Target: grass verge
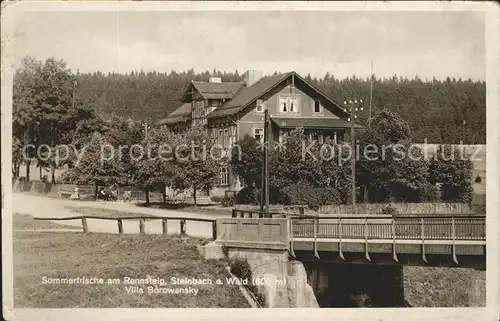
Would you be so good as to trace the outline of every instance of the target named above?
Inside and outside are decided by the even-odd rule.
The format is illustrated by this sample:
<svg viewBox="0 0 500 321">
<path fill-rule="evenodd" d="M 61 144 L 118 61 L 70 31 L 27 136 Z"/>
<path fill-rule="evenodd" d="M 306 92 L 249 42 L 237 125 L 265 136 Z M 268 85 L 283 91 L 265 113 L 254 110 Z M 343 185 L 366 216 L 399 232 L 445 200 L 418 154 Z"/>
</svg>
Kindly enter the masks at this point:
<svg viewBox="0 0 500 321">
<path fill-rule="evenodd" d="M 148 217 L 156 217 L 155 215 L 140 213 L 136 213 L 117 210 L 100 208 L 84 207 L 65 206 L 65 208 L 73 212 L 81 215 L 90 216 L 97 216 L 115 218 L 121 218 L 141 216 Z"/>
<path fill-rule="evenodd" d="M 54 233 L 45 233 L 14 233 L 14 305 L 19 308 L 182 308 L 250 307 L 237 285 L 230 285 L 225 282 L 227 276 L 224 261 L 205 261 L 199 254 L 195 246 L 203 243 L 204 239 L 194 238 L 166 237 L 162 235 L 129 235 Z M 168 283 L 163 287 L 172 289 L 191 287 L 198 290 L 196 296 L 193 292 L 178 294 L 169 293 L 147 294 L 148 285 L 140 285 L 134 290 L 143 289 L 144 293 L 128 293 L 124 281 L 125 277 L 144 279 L 148 277 L 164 279 Z M 95 277 L 104 279 L 103 285 L 64 284 L 43 284 L 43 278 L 58 278 Z M 211 279 L 214 284 L 200 285 L 171 285 L 170 281 L 172 277 L 184 278 Z M 106 279 L 118 279 L 122 284 L 107 284 Z M 222 284 L 215 284 L 217 279 L 222 280 Z"/>
<path fill-rule="evenodd" d="M 403 270 L 404 276 L 405 299 L 414 307 L 484 307 L 486 296 L 486 272 L 465 268 L 450 268 L 409 266 L 405 266 Z"/>
<path fill-rule="evenodd" d="M 145 202 L 140 202 L 135 205 L 139 207 L 146 207 L 160 209 L 168 210 L 172 210 L 180 212 L 197 213 L 220 216 L 221 215 L 230 215 L 231 213 L 232 207 L 224 207 L 220 205 L 215 204 L 209 205 L 198 205 L 196 206 L 188 204 L 181 203 L 175 204 L 165 204 L 161 202 L 151 202 L 148 207 Z"/>
<path fill-rule="evenodd" d="M 35 225 L 37 230 L 46 229 L 81 229 L 81 227 L 56 223 L 49 221 L 35 221 L 31 215 L 26 214 L 14 213 L 13 218 L 13 230 L 32 230 Z"/>
</svg>

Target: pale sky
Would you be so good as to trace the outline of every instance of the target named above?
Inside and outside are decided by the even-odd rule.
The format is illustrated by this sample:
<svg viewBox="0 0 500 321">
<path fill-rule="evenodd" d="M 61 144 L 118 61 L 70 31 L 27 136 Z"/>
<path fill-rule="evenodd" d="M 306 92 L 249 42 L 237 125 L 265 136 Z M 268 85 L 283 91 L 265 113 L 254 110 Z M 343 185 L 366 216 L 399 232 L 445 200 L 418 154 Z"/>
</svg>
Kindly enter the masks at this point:
<svg viewBox="0 0 500 321">
<path fill-rule="evenodd" d="M 401 76 L 427 78 L 459 77 L 485 80 L 485 63 L 484 14 L 471 12 L 331 12 L 271 12 L 267 11 L 255 12 L 244 11 L 234 12 L 152 12 L 49 12 L 25 13 L 17 19 L 15 49 L 16 67 L 24 55 L 31 55 L 41 60 L 52 56 L 65 60 L 73 71 L 90 72 L 99 70 L 103 72 L 113 71 L 122 73 L 137 70 L 165 72 L 172 70 L 181 71 L 191 69 L 202 71 L 214 69 L 243 72 L 250 69 L 261 70 L 265 73 L 295 71 L 304 76 L 308 75 L 323 77 L 327 71 L 338 78 L 355 75 L 366 78 L 370 73 L 370 60 L 373 60 L 374 72 L 377 77 Z"/>
</svg>

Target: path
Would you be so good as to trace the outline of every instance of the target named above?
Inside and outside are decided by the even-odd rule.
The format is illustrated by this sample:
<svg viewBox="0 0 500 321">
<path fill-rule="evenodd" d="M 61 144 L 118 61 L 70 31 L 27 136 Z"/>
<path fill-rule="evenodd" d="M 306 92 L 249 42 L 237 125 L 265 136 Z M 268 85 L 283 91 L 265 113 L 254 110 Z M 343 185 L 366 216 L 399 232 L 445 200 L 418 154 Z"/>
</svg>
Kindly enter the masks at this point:
<svg viewBox="0 0 500 321">
<path fill-rule="evenodd" d="M 13 213 L 28 214 L 35 217 L 63 217 L 76 216 L 81 215 L 70 210 L 68 207 L 83 207 L 101 209 L 118 210 L 138 214 L 147 214 L 162 217 L 186 217 L 214 219 L 218 217 L 228 217 L 228 215 L 218 214 L 193 213 L 180 211 L 140 207 L 132 203 L 114 202 L 107 202 L 79 201 L 64 199 L 59 199 L 21 193 L 12 193 L 13 207 Z M 89 232 L 119 233 L 116 221 L 88 219 Z M 212 228 L 211 223 L 196 222 L 187 221 L 186 226 L 188 235 L 203 237 L 211 237 L 212 233 Z M 139 224 L 137 220 L 126 221 L 123 222 L 124 233 L 139 233 Z M 146 233 L 162 233 L 162 228 L 161 221 L 146 221 Z M 168 233 L 179 233 L 180 228 L 178 220 L 168 221 Z M 75 220 L 71 221 L 57 222 L 66 225 L 81 226 L 81 221 Z"/>
</svg>

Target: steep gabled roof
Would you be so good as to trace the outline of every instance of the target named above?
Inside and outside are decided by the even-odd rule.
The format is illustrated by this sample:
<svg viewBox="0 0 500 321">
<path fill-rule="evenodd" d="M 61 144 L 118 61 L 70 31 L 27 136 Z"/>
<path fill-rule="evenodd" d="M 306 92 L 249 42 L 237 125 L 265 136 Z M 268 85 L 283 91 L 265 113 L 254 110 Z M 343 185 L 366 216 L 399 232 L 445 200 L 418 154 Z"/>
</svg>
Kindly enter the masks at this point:
<svg viewBox="0 0 500 321">
<path fill-rule="evenodd" d="M 188 95 L 193 89 L 197 90 L 203 98 L 208 99 L 230 99 L 244 86 L 244 82 L 222 82 L 220 83 L 192 81 L 188 87 L 181 100 L 181 101 L 185 102 Z"/>
<path fill-rule="evenodd" d="M 242 88 L 232 99 L 221 106 L 208 115 L 209 118 L 220 117 L 230 115 L 235 113 L 241 110 L 278 85 L 292 74 L 292 72 L 288 73 L 264 77 L 251 86 Z"/>
<path fill-rule="evenodd" d="M 303 78 L 293 71 L 291 72 L 265 77 L 260 80 L 251 86 L 242 88 L 233 98 L 222 105 L 208 115 L 208 118 L 214 118 L 232 115 L 242 110 L 267 93 L 279 85 L 288 78 L 293 75 L 297 79 L 302 82 L 317 94 L 324 98 L 327 101 L 337 110 L 336 114 L 343 117 L 347 117 L 348 113 L 336 103 L 330 99 L 311 85 Z"/>
</svg>

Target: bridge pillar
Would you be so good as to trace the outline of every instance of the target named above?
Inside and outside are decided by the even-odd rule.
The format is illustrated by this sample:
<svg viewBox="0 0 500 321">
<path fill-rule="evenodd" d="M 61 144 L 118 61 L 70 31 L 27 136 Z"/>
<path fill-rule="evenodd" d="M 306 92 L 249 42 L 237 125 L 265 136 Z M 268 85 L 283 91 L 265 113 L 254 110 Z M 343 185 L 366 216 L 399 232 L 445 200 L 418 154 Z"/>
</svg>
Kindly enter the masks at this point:
<svg viewBox="0 0 500 321">
<path fill-rule="evenodd" d="M 307 274 L 301 261 L 289 261 L 289 255 L 287 250 L 254 249 L 250 249 L 234 247 L 228 247 L 228 258 L 233 259 L 238 258 L 247 260 L 251 268 L 254 277 L 266 281 L 266 284 L 257 285 L 260 293 L 264 293 L 268 302 L 268 307 L 272 308 L 297 307 L 311 307 L 315 308 L 319 307 L 315 296 L 311 286 L 307 283 Z"/>
</svg>

